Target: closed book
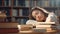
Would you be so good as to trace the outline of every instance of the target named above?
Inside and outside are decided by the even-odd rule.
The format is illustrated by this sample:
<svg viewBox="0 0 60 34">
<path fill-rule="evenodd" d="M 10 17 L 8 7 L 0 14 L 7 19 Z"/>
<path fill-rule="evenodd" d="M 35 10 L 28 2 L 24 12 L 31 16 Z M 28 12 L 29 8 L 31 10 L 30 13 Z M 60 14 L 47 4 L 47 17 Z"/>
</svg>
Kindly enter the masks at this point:
<svg viewBox="0 0 60 34">
<path fill-rule="evenodd" d="M 39 28 L 43 27 L 41 28 L 46 28 L 51 27 L 49 28 L 53 27 L 57 27 L 54 25 L 36 25 L 36 29 L 37 28 L 41 27 Z"/>
<path fill-rule="evenodd" d="M 21 33 L 30 33 L 34 32 L 30 30 L 28 31 L 18 31 Z"/>
<path fill-rule="evenodd" d="M 51 28 L 43 29 L 45 28 L 40 29 L 38 28 L 34 28 L 33 31 L 38 32 L 55 32 L 56 30 Z"/>
<path fill-rule="evenodd" d="M 42 25 L 49 25 L 47 24 L 51 25 L 56 23 L 54 22 L 39 22 L 35 24 L 39 25 L 37 24 Z"/>
<path fill-rule="evenodd" d="M 56 30 L 56 26 L 54 25 L 36 25 L 36 28 L 39 29 L 45 29 Z"/>
<path fill-rule="evenodd" d="M 17 27 L 18 23 L 0 23 L 0 28 L 19 28 Z"/>
<path fill-rule="evenodd" d="M 37 28 L 35 29 L 40 29 L 51 30 L 56 30 L 58 28 L 46 28 L 40 27 L 42 28 Z"/>
<path fill-rule="evenodd" d="M 34 26 L 30 25 L 18 25 L 18 29 L 22 31 L 27 31 L 32 30 L 32 27 Z"/>
<path fill-rule="evenodd" d="M 46 32 L 46 29 L 43 29 L 33 28 L 33 31 L 38 32 Z"/>
</svg>

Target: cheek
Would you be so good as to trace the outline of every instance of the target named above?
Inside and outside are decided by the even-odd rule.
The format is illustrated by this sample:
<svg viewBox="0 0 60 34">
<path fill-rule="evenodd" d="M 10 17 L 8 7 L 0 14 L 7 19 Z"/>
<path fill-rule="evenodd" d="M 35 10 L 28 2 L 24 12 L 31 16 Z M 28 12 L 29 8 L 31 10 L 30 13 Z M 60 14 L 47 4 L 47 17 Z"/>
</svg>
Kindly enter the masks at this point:
<svg viewBox="0 0 60 34">
<path fill-rule="evenodd" d="M 45 18 L 45 16 L 42 16 L 41 20 L 44 20 Z"/>
<path fill-rule="evenodd" d="M 42 15 L 40 16 L 36 16 L 36 20 L 43 20 L 44 18 L 44 16 Z"/>
</svg>

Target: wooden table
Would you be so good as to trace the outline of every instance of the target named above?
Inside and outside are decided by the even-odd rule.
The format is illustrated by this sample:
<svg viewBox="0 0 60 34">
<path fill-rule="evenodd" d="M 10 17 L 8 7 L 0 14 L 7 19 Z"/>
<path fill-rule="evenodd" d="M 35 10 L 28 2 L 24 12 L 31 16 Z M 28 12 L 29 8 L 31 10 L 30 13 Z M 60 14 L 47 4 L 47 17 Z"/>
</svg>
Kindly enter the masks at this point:
<svg viewBox="0 0 60 34">
<path fill-rule="evenodd" d="M 43 32 L 36 32 L 31 30 L 29 31 L 19 31 L 20 34 L 56 34 L 57 31 L 55 30 Z"/>
</svg>

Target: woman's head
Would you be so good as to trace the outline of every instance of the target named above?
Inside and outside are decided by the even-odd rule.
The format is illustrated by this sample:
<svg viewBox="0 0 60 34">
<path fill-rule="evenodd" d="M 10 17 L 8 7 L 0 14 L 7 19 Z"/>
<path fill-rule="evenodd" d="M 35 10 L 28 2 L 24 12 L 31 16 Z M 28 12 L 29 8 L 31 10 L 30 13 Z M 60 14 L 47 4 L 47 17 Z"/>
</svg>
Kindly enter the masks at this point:
<svg viewBox="0 0 60 34">
<path fill-rule="evenodd" d="M 45 19 L 47 15 L 48 14 L 43 11 L 45 10 L 35 7 L 37 8 L 32 9 L 31 14 L 32 19 L 34 19 L 38 21 L 42 21 L 45 20 Z"/>
</svg>

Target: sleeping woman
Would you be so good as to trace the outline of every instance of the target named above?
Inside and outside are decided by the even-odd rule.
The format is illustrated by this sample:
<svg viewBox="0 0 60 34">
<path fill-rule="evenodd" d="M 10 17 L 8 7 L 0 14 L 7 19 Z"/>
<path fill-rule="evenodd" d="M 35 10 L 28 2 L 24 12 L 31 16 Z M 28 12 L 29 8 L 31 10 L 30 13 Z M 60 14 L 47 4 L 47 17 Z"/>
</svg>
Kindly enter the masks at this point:
<svg viewBox="0 0 60 34">
<path fill-rule="evenodd" d="M 59 24 L 58 21 L 57 17 L 53 12 L 49 12 L 46 10 L 42 8 L 38 7 L 33 7 L 31 10 L 30 17 L 31 15 L 31 19 L 26 22 L 26 24 L 30 24 L 34 25 L 39 22 L 54 22 L 58 25 Z"/>
</svg>

